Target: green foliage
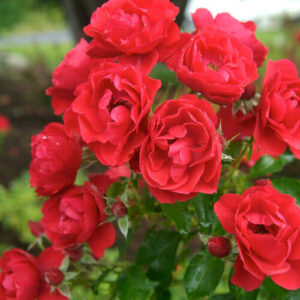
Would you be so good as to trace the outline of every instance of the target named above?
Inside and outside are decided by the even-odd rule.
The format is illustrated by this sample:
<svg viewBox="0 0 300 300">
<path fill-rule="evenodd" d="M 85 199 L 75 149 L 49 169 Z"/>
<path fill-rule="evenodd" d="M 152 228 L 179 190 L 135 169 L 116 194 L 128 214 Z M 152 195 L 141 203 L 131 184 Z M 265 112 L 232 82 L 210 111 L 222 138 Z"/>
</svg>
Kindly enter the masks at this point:
<svg viewBox="0 0 300 300">
<path fill-rule="evenodd" d="M 223 274 L 224 268 L 224 262 L 221 260 L 212 256 L 206 251 L 202 251 L 193 258 L 190 263 L 185 273 L 184 278 L 184 286 L 188 295 L 190 299 L 197 299 L 201 296 L 211 295 L 214 291 L 219 283 Z"/>
<path fill-rule="evenodd" d="M 163 204 L 162 206 L 164 215 L 170 220 L 174 222 L 178 231 L 181 233 L 186 234 L 190 231 L 191 225 L 191 215 L 189 211 L 189 202 L 176 202 L 178 203 L 170 204 Z"/>
<path fill-rule="evenodd" d="M 284 166 L 296 159 L 293 155 L 289 154 L 283 154 L 278 157 L 278 159 L 276 159 L 270 156 L 266 155 L 260 158 L 251 169 L 250 172 L 250 176 L 251 178 L 255 178 L 259 177 L 272 173 L 278 172 L 282 170 Z"/>
<path fill-rule="evenodd" d="M 298 206 L 300 206 L 300 180 L 299 180 L 292 178 L 280 177 L 282 178 L 272 180 L 274 188 L 276 188 L 280 193 L 287 194 L 295 198 L 297 201 Z"/>
<path fill-rule="evenodd" d="M 27 243 L 31 242 L 35 239 L 31 234 L 28 227 L 28 221 L 30 220 L 39 221 L 41 217 L 41 210 L 42 201 L 36 197 L 34 190 L 30 188 L 29 181 L 29 174 L 24 172 L 21 177 L 13 181 L 8 189 L 0 185 L 0 216 L 1 224 L 8 230 L 14 230 L 17 234 L 22 242 Z"/>
<path fill-rule="evenodd" d="M 152 290 L 156 283 L 151 282 L 146 276 L 143 271 L 139 266 L 132 266 L 123 272 L 119 277 L 117 281 L 117 293 L 120 299 L 121 300 L 133 300 L 148 299 Z"/>
<path fill-rule="evenodd" d="M 165 231 L 161 230 L 162 231 L 150 231 L 144 240 L 136 255 L 136 264 L 147 267 L 148 271 L 147 275 L 151 280 L 156 281 L 164 280 L 169 278 L 175 266 L 176 253 L 177 249 L 180 239 L 180 235 L 176 232 Z"/>
<path fill-rule="evenodd" d="M 197 217 L 200 230 L 201 233 L 210 234 L 221 235 L 225 233 L 224 229 L 223 228 L 215 214 L 213 208 L 215 202 L 219 199 L 218 194 L 207 195 L 203 194 L 198 194 L 198 195 L 194 197 L 191 201 L 194 207 Z"/>
</svg>

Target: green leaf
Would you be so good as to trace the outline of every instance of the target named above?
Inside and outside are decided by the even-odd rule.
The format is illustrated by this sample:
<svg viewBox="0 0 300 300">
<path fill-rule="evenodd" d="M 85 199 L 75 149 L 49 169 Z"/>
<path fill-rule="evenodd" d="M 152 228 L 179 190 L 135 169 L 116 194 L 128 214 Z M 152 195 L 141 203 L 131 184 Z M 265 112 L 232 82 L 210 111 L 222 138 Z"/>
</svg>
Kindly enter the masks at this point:
<svg viewBox="0 0 300 300">
<path fill-rule="evenodd" d="M 111 269 L 107 269 L 101 273 L 97 279 L 93 282 L 92 281 L 91 289 L 94 295 L 98 295 L 99 291 L 98 293 L 98 288 L 100 284 L 111 271 Z"/>
<path fill-rule="evenodd" d="M 287 297 L 286 300 L 299 300 L 300 298 L 300 289 L 296 290 L 291 292 L 290 293 Z"/>
<path fill-rule="evenodd" d="M 67 255 L 62 262 L 61 266 L 59 268 L 64 274 L 68 269 L 70 264 L 70 260 L 68 255 Z"/>
<path fill-rule="evenodd" d="M 177 202 L 173 204 L 162 204 L 163 212 L 165 216 L 169 219 L 174 222 L 179 232 L 185 234 L 189 232 L 191 227 L 191 216 L 189 212 L 188 206 L 188 202 Z"/>
<path fill-rule="evenodd" d="M 236 298 L 231 294 L 219 294 L 221 295 L 216 295 L 211 297 L 211 298 L 208 299 L 210 300 L 236 300 Z"/>
<path fill-rule="evenodd" d="M 223 274 L 224 268 L 224 262 L 218 258 L 211 256 L 207 251 L 202 251 L 193 258 L 190 263 L 185 273 L 184 278 L 184 286 L 190 300 L 191 299 L 200 299 L 200 297 L 212 294 L 219 282 Z"/>
<path fill-rule="evenodd" d="M 163 231 L 149 232 L 138 251 L 136 257 L 136 263 L 139 265 L 148 267 L 148 277 L 152 280 L 161 280 L 166 278 L 170 276 L 175 266 L 175 261 L 177 248 L 180 240 L 180 235 L 176 232 Z"/>
<path fill-rule="evenodd" d="M 278 299 L 282 300 L 286 298 L 286 297 L 289 292 L 283 288 L 279 286 L 272 281 L 270 277 L 267 277 L 264 281 L 260 288 L 261 292 L 261 294 L 265 296 L 268 299 Z M 297 298 L 297 300 L 300 299 L 300 298 Z"/>
<path fill-rule="evenodd" d="M 298 206 L 300 206 L 300 180 L 299 180 L 292 178 L 283 177 L 276 179 L 272 180 L 273 186 L 276 189 L 281 193 L 290 195 L 290 196 L 294 197 L 297 201 Z"/>
<path fill-rule="evenodd" d="M 135 300 L 146 299 L 149 297 L 152 290 L 155 286 L 155 283 L 149 281 L 144 273 L 140 267 L 136 266 L 132 266 L 122 273 L 119 277 L 116 284 L 117 290 L 118 295 L 120 300 Z"/>
<path fill-rule="evenodd" d="M 118 182 L 114 182 L 109 188 L 106 194 L 107 197 L 116 198 L 114 197 L 121 195 L 125 190 L 127 185 L 126 183 Z"/>
<path fill-rule="evenodd" d="M 273 173 L 281 171 L 285 165 L 293 161 L 296 158 L 291 154 L 282 154 L 284 155 L 280 155 L 278 159 L 276 159 L 270 156 L 266 155 L 260 158 L 250 170 L 250 177 L 253 178 L 260 177 L 269 173 Z"/>
<path fill-rule="evenodd" d="M 123 217 L 118 219 L 118 226 L 121 232 L 126 239 L 127 237 L 129 226 L 129 220 L 127 215 L 126 215 Z"/>
<path fill-rule="evenodd" d="M 222 226 L 214 212 L 213 208 L 214 206 L 215 201 L 219 198 L 217 194 L 208 195 L 199 193 L 199 194 L 194 197 L 191 201 L 191 202 L 194 207 L 200 228 L 200 232 L 203 233 L 208 234 L 223 235 L 225 232 Z"/>
</svg>

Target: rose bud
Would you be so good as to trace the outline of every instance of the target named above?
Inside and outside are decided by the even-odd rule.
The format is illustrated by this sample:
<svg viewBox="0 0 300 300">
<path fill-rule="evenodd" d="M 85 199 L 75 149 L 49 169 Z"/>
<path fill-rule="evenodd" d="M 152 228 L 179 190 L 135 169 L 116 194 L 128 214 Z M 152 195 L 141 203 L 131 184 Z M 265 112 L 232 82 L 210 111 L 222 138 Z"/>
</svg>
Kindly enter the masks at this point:
<svg viewBox="0 0 300 300">
<path fill-rule="evenodd" d="M 210 254 L 216 257 L 221 258 L 226 256 L 230 254 L 231 248 L 230 242 L 228 239 L 221 236 L 215 236 L 217 237 L 213 237 L 208 240 L 207 249 Z"/>
<path fill-rule="evenodd" d="M 120 218 L 126 215 L 127 213 L 127 209 L 123 202 L 120 201 L 120 200 L 116 200 L 118 201 L 114 203 L 112 207 L 112 211 L 113 215 L 114 215 L 119 218 Z"/>
<path fill-rule="evenodd" d="M 242 95 L 241 98 L 245 100 L 249 100 L 255 96 L 256 90 L 254 82 L 249 83 L 247 86 L 246 86 Z"/>
<path fill-rule="evenodd" d="M 58 285 L 62 282 L 64 278 L 64 273 L 63 275 L 62 271 L 57 268 L 50 268 L 46 270 L 44 274 L 45 278 L 46 281 L 51 285 L 57 286 Z"/>
</svg>

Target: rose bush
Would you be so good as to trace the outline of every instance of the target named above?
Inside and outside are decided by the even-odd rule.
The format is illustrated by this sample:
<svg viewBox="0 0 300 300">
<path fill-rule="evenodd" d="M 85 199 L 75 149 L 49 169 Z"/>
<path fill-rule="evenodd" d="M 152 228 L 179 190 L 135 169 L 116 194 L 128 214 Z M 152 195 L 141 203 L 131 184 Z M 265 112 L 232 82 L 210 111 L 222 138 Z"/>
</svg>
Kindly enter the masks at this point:
<svg viewBox="0 0 300 300">
<path fill-rule="evenodd" d="M 199 9 L 192 15 L 196 30 L 192 34 L 180 32 L 174 21 L 179 9 L 168 0 L 111 0 L 95 11 L 85 31 L 93 40 L 89 43 L 82 39 L 67 55 L 53 73 L 53 86 L 47 90 L 55 114 L 62 114 L 64 124 L 51 123 L 32 139 L 32 161 L 30 165 L 30 183 L 35 189 L 41 205 L 42 216 L 30 214 L 29 228 L 34 238 L 29 247 L 39 246 L 42 251 L 34 250 L 37 258 L 20 249 L 5 251 L 0 260 L 0 300 L 34 300 L 105 299 L 133 300 L 146 299 L 244 299 L 299 299 L 299 291 L 289 292 L 300 287 L 300 208 L 300 180 L 286 177 L 286 170 L 280 173 L 284 166 L 299 157 L 299 99 L 300 83 L 295 65 L 288 60 L 268 61 L 261 98 L 257 69 L 266 60 L 267 48 L 255 37 L 256 25 L 252 22 L 240 22 L 227 13 L 218 14 L 214 19 L 207 9 Z M 8 190 L 0 185 L 0 207 L 7 205 L 2 199 L 16 200 L 20 186 L 13 184 Z M 162 67 L 163 76 L 169 76 L 170 70 L 176 72 L 179 82 L 163 80 L 162 90 L 157 74 Z M 24 213 L 22 208 L 17 207 L 18 213 L 7 212 L 9 220 L 1 220 L 1 229 Z M 166 64 L 167 68 L 161 64 L 151 72 L 158 61 Z M 284 152 L 288 145 L 292 152 Z M 229 285 L 228 274 L 233 274 Z M 248 295 L 245 291 L 257 289 Z"/>
</svg>

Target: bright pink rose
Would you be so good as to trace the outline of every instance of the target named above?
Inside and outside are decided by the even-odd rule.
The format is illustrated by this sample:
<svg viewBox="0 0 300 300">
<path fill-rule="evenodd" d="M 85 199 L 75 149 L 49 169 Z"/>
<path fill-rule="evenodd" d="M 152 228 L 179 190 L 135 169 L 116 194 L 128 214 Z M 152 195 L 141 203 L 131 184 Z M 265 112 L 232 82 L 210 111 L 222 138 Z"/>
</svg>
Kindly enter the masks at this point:
<svg viewBox="0 0 300 300">
<path fill-rule="evenodd" d="M 160 85 L 160 81 L 152 79 L 134 67 L 121 65 L 116 63 L 105 63 L 93 70 L 90 74 L 88 82 L 80 86 L 77 91 L 78 96 L 74 101 L 70 110 L 65 115 L 64 119 L 66 126 L 69 131 L 78 131 L 90 149 L 94 152 L 103 165 L 117 166 L 128 162 L 141 145 L 147 134 L 148 117 L 154 97 Z"/>
<path fill-rule="evenodd" d="M 241 287 L 248 291 L 258 288 L 266 276 L 271 276 L 271 279 L 278 285 L 286 289 L 292 290 L 300 288 L 300 210 L 296 204 L 296 200 L 292 197 L 288 195 L 280 193 L 266 182 L 266 185 L 258 186 L 254 186 L 246 190 L 242 195 L 230 194 L 225 194 L 215 203 L 214 210 L 222 225 L 227 232 L 234 235 L 239 251 L 235 264 L 235 272 L 231 279 L 232 283 Z"/>
<path fill-rule="evenodd" d="M 0 277 L 0 300 L 33 300 L 37 298 L 39 291 L 41 280 L 39 266 L 37 259 L 26 252 L 20 249 L 14 249 L 7 251 L 5 251 L 0 259 L 0 266 L 1 270 Z"/>
<path fill-rule="evenodd" d="M 258 66 L 261 66 L 265 60 L 268 52 L 268 48 L 263 45 L 255 36 L 256 27 L 255 23 L 251 21 L 245 22 L 241 22 L 234 18 L 228 13 L 222 13 L 218 14 L 214 19 L 211 13 L 206 9 L 197 9 L 197 10 L 192 16 L 197 31 L 200 31 L 204 29 L 208 26 L 215 26 L 221 29 L 231 36 L 237 38 L 241 43 L 250 48 L 253 53 L 254 60 Z"/>
<path fill-rule="evenodd" d="M 172 45 L 179 40 L 180 31 L 174 20 L 179 11 L 178 7 L 174 6 L 169 0 L 155 0 L 151 1 L 141 0 L 110 0 L 95 11 L 92 16 L 90 24 L 84 28 L 86 34 L 94 38 L 91 44 L 95 49 L 90 52 L 94 55 L 105 57 L 122 54 L 130 55 L 156 53 L 157 57 L 160 53 L 160 60 L 164 60 L 172 49 Z"/>
<path fill-rule="evenodd" d="M 254 135 L 255 143 L 267 154 L 276 156 L 282 154 L 288 146 L 296 157 L 300 159 L 300 80 L 298 76 L 296 67 L 290 60 L 282 59 L 274 62 L 270 60 L 267 65 L 266 72 L 263 83 L 262 95 L 257 108 L 257 117 Z"/>
<path fill-rule="evenodd" d="M 204 99 L 200 100 L 194 95 L 185 95 L 176 100 L 167 100 L 157 108 L 151 118 L 149 126 L 149 135 L 143 144 L 140 153 L 140 166 L 142 175 L 148 185 L 150 191 L 157 200 L 162 203 L 171 203 L 188 200 L 200 192 L 210 194 L 216 192 L 221 169 L 221 146 L 220 139 L 216 131 L 217 117 L 211 104 Z"/>
<path fill-rule="evenodd" d="M 43 196 L 48 196 L 53 195 L 65 188 L 72 185 L 75 180 L 77 172 L 81 162 L 81 148 L 77 139 L 67 136 L 63 124 L 57 123 L 51 123 L 46 126 L 42 132 L 32 137 L 31 150 L 33 160 L 32 161 L 29 168 L 31 186 L 36 188 L 36 193 Z"/>
<path fill-rule="evenodd" d="M 0 115 L 0 134 L 3 133 L 8 132 L 10 130 L 11 126 L 11 124 L 9 120 L 6 116 Z"/>
<path fill-rule="evenodd" d="M 64 59 L 55 70 L 52 75 L 53 77 L 52 79 L 53 87 L 47 88 L 46 94 L 52 96 L 52 106 L 55 114 L 59 115 L 65 112 L 75 98 L 75 94 L 74 93 L 78 85 L 87 81 L 90 71 L 94 68 L 100 63 L 100 59 L 94 59 L 87 55 L 87 52 L 89 48 L 89 44 L 82 38 L 79 43 L 71 50 L 67 53 Z"/>
<path fill-rule="evenodd" d="M 251 136 L 253 135 L 256 117 L 253 111 L 249 111 L 245 114 L 240 110 L 239 110 L 233 114 L 233 108 L 232 104 L 227 106 L 221 106 L 218 114 L 217 114 L 220 120 L 223 134 L 226 139 L 229 140 L 234 137 L 236 137 L 235 140 L 241 139 L 245 137 Z"/>
<path fill-rule="evenodd" d="M 175 70 L 177 74 L 178 80 L 194 90 L 201 93 L 211 101 L 220 104 L 230 104 L 236 102 L 242 95 L 246 86 L 251 82 L 257 79 L 258 75 L 257 71 L 257 67 L 253 59 L 252 51 L 235 37 L 229 35 L 222 30 L 215 26 L 209 26 L 191 36 L 190 40 L 183 46 L 178 54 L 177 65 L 172 62 L 171 67 L 176 65 Z"/>
<path fill-rule="evenodd" d="M 104 212 L 105 206 L 104 200 L 98 190 L 93 184 L 87 182 L 82 186 L 75 186 L 58 195 L 51 198 L 44 203 L 42 209 L 43 217 L 41 221 L 45 231 L 46 236 L 49 238 L 55 249 L 60 250 L 64 249 L 87 242 L 96 257 L 102 257 L 106 248 L 110 247 L 114 243 L 115 237 L 115 232 L 111 223 L 100 224 L 104 222 L 106 217 Z"/>
</svg>

